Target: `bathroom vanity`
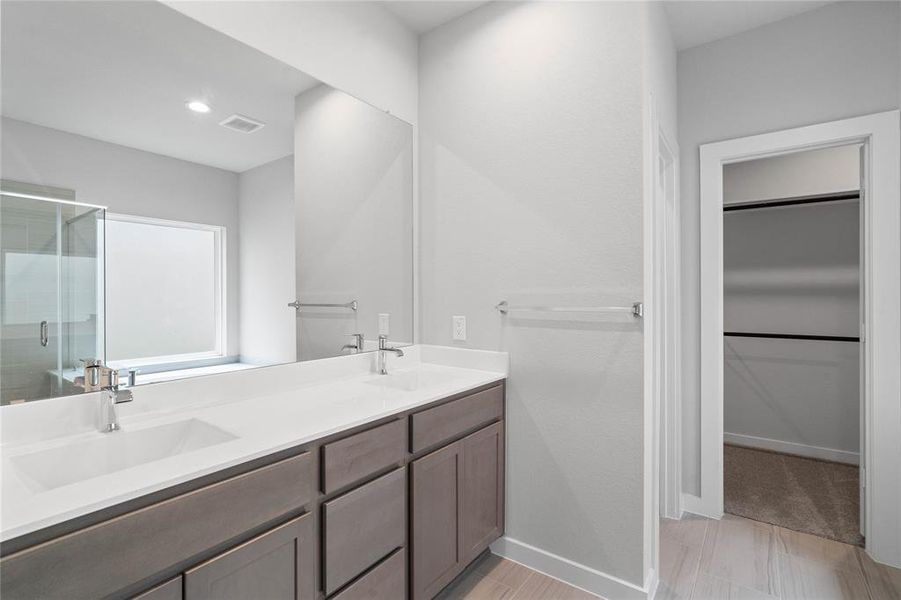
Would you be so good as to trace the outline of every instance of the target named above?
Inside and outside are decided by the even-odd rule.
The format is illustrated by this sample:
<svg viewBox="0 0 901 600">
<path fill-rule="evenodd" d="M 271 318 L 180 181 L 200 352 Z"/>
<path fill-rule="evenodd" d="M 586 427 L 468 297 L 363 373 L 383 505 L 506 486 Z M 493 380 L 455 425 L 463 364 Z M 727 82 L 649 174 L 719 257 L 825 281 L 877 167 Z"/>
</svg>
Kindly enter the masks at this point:
<svg viewBox="0 0 901 600">
<path fill-rule="evenodd" d="M 3 448 L 4 480 L 15 480 L 4 486 L 4 534 L 0 572 L 3 598 L 140 598 L 144 600 L 248 598 L 424 599 L 434 597 L 504 531 L 504 414 L 505 366 L 495 372 L 424 362 L 442 351 L 414 345 L 387 375 L 353 373 L 376 358 L 363 355 L 243 372 L 208 379 L 209 385 L 237 387 L 273 369 L 302 369 L 315 374 L 316 362 L 344 372 L 269 397 L 210 404 L 179 412 L 163 406 L 147 415 L 123 416 L 123 432 L 81 434 L 70 446 L 55 439 Z M 188 417 L 187 435 L 212 437 L 211 431 L 197 429 L 199 422 L 232 435 L 224 442 L 49 489 L 32 466 L 44 454 L 63 447 L 78 453 L 78 444 L 105 442 L 151 430 L 160 430 L 159 419 L 182 424 Z M 134 489 L 153 490 L 119 502 L 114 485 L 104 497 L 104 482 L 130 480 Z M 163 397 L 167 385 L 173 393 L 190 382 L 172 382 L 138 390 L 134 404 L 141 403 L 142 390 Z M 166 479 L 166 464 L 180 471 L 176 484 L 153 489 L 153 478 Z M 19 523 L 8 523 L 9 503 L 18 508 Z M 450 350 L 451 362 L 465 360 L 467 351 Z M 105 499 L 106 507 L 77 514 Z M 199 468 L 216 456 L 220 467 Z M 32 515 L 22 507 L 31 502 Z"/>
</svg>

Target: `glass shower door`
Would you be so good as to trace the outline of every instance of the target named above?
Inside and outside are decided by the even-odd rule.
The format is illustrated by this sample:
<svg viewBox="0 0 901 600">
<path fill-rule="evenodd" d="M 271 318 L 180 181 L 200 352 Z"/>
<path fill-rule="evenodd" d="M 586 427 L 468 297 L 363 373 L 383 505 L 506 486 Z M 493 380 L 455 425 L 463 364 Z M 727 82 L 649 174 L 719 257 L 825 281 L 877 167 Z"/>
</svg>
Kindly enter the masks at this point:
<svg viewBox="0 0 901 600">
<path fill-rule="evenodd" d="M 103 358 L 103 241 L 104 209 L 37 193 L 29 186 L 4 182 L 0 202 L 0 403 L 4 404 L 83 392 L 75 380 L 81 376 L 80 358 Z"/>
</svg>

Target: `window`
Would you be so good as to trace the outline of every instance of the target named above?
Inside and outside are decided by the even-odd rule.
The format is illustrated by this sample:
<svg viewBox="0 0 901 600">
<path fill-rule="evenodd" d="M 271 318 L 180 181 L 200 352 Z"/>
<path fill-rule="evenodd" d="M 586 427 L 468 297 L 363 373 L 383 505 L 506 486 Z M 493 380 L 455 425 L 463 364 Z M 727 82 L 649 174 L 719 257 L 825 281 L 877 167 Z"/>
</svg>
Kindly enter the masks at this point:
<svg viewBox="0 0 901 600">
<path fill-rule="evenodd" d="M 130 367 L 171 364 L 223 357 L 226 349 L 225 300 L 225 227 L 115 214 L 108 214 L 106 224 L 106 301 L 107 363 Z"/>
</svg>

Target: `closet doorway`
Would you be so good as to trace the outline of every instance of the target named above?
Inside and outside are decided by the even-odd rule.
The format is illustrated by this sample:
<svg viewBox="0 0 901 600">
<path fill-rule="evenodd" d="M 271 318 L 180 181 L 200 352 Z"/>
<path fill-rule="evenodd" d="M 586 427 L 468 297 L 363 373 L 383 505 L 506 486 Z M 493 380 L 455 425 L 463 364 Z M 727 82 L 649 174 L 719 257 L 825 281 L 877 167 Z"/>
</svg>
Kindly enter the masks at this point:
<svg viewBox="0 0 901 600">
<path fill-rule="evenodd" d="M 864 491 L 859 475 L 862 413 L 860 331 L 862 321 L 860 172 L 862 144 L 857 143 L 731 163 L 723 167 L 724 455 L 724 512 L 863 547 L 861 509 Z"/>
<path fill-rule="evenodd" d="M 733 349 L 732 363 L 741 361 L 749 343 L 819 344 L 848 344 L 835 353 L 851 353 L 832 363 L 848 363 L 846 371 L 853 374 L 853 346 L 857 345 L 860 357 L 858 398 L 860 411 L 848 418 L 859 423 L 859 480 L 864 487 L 859 516 L 865 550 L 875 561 L 901 568 L 901 442 L 901 277 L 901 172 L 901 114 L 898 110 L 702 145 L 700 149 L 700 289 L 701 293 L 700 346 L 700 496 L 682 496 L 686 510 L 717 519 L 724 515 L 725 392 L 727 338 Z M 813 321 L 812 309 L 781 316 L 764 322 L 759 310 L 755 321 L 735 321 L 734 306 L 726 307 L 724 236 L 727 214 L 725 199 L 725 172 L 730 165 L 846 146 L 860 148 L 859 199 L 834 197 L 811 210 L 834 206 L 852 213 L 855 201 L 859 205 L 858 303 L 861 322 L 856 332 L 843 328 L 845 321 Z M 768 351 L 774 364 L 767 376 L 788 379 L 786 359 L 803 362 L 796 353 Z M 802 335 L 853 339 L 849 340 L 756 338 L 724 334 L 729 333 L 750 333 Z M 737 380 L 760 397 L 772 393 L 751 380 L 756 385 Z M 824 409 L 819 407 L 806 410 L 806 421 L 823 418 Z M 800 270 L 787 282 L 796 287 L 803 283 Z M 800 301 L 794 297 L 790 303 L 778 305 L 774 310 L 786 310 Z M 832 239 L 827 251 L 838 254 L 839 241 Z M 771 253 L 779 244 L 773 243 L 764 250 Z M 814 285 L 813 276 L 808 273 L 807 287 Z M 736 341 L 746 348 L 735 354 Z M 785 200 L 804 200 L 802 196 L 789 196 Z M 780 207 L 760 208 L 760 214 Z M 792 221 L 786 217 L 775 228 Z M 790 210 L 802 211 L 799 203 Z"/>
</svg>

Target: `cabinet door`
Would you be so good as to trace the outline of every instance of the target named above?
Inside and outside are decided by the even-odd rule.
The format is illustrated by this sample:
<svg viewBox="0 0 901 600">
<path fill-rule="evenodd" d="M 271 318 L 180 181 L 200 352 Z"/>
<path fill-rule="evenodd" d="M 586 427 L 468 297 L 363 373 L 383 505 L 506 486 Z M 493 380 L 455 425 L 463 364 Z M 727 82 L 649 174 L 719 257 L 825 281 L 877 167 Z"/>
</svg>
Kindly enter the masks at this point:
<svg viewBox="0 0 901 600">
<path fill-rule="evenodd" d="M 313 555 L 315 544 L 311 516 L 306 514 L 271 530 L 213 558 L 186 572 L 184 576 L 185 600 L 245 600 L 249 598 L 265 598 L 269 600 L 306 600 L 315 598 L 315 585 L 313 575 Z"/>
<path fill-rule="evenodd" d="M 412 573 L 412 600 L 430 599 L 452 580 L 457 573 L 461 562 L 459 537 L 461 510 L 459 499 L 461 478 L 461 446 L 459 442 L 449 445 L 411 463 Z"/>
<path fill-rule="evenodd" d="M 461 541 L 462 545 L 461 555 L 463 563 L 467 564 L 482 552 L 503 533 L 504 512 L 504 452 L 503 423 L 495 423 L 461 440 L 463 482 L 461 487 L 462 497 Z"/>
</svg>

